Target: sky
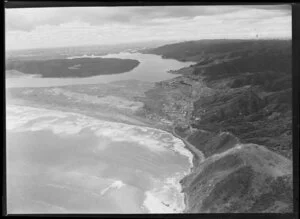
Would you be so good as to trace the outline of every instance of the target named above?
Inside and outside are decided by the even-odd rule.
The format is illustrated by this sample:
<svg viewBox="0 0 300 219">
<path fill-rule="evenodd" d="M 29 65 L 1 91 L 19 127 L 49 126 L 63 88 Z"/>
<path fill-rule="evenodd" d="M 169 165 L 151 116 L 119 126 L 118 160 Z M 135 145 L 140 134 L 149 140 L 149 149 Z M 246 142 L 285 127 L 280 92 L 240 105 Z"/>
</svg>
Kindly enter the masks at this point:
<svg viewBox="0 0 300 219">
<path fill-rule="evenodd" d="M 33 8 L 5 9 L 5 39 L 6 50 L 61 47 L 70 46 L 99 45 L 104 45 L 159 40 L 174 40 L 179 41 L 224 38 L 291 38 L 292 33 L 291 21 L 291 9 L 290 5 L 231 6 L 156 6 L 122 7 L 71 7 L 49 8 Z"/>
</svg>

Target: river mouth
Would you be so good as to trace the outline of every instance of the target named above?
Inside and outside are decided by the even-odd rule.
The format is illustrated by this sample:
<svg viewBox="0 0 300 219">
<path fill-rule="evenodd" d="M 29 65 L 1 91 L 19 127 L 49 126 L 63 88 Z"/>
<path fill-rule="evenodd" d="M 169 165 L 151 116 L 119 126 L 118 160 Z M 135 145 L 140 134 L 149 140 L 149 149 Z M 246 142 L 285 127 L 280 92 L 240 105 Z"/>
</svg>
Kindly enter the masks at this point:
<svg viewBox="0 0 300 219">
<path fill-rule="evenodd" d="M 115 54 L 110 54 L 103 56 L 98 57 L 108 58 L 133 59 L 137 60 L 141 63 L 129 72 L 119 73 L 120 74 L 102 75 L 89 77 L 77 78 L 43 78 L 28 74 L 22 77 L 16 77 L 6 78 L 6 88 L 23 87 L 47 87 L 86 84 L 91 84 L 108 83 L 117 81 L 136 80 L 148 82 L 156 82 L 173 78 L 179 76 L 167 72 L 170 70 L 179 69 L 195 63 L 193 62 L 180 62 L 176 60 L 170 59 L 162 59 L 162 57 L 157 55 L 137 53 L 122 52 Z M 96 57 L 98 56 L 92 56 L 90 58 Z M 83 73 L 86 70 L 82 69 Z"/>
</svg>

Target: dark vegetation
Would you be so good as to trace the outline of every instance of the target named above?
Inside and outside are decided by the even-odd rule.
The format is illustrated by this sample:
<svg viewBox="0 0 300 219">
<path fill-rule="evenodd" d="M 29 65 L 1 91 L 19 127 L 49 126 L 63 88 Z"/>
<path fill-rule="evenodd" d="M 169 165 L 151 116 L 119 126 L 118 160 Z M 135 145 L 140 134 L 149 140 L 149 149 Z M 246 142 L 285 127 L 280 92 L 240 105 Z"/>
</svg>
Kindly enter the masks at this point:
<svg viewBox="0 0 300 219">
<path fill-rule="evenodd" d="M 200 40 L 163 46 L 149 51 L 148 52 L 162 55 L 167 58 L 171 58 L 197 61 L 197 64 L 193 66 L 193 73 L 185 77 L 191 77 L 195 80 L 202 78 L 208 87 L 214 89 L 214 94 L 205 96 L 199 94 L 199 98 L 194 103 L 194 110 L 192 113 L 191 121 L 193 128 L 202 129 L 215 133 L 222 131 L 228 131 L 235 135 L 244 143 L 255 143 L 265 145 L 270 149 L 279 153 L 289 158 L 292 156 L 292 139 L 291 135 L 292 123 L 292 98 L 291 45 L 291 41 L 287 40 Z M 198 132 L 199 137 L 197 138 L 197 133 L 190 137 L 195 145 L 203 150 L 203 140 L 197 144 L 193 139 L 203 139 L 203 132 Z M 202 118 L 198 121 L 195 121 L 195 117 Z"/>
<path fill-rule="evenodd" d="M 221 153 L 231 148 L 237 143 L 238 143 L 238 139 L 234 136 L 231 134 L 216 135 L 212 132 L 196 132 L 188 137 L 188 140 L 191 144 L 196 145 L 199 150 L 203 153 L 205 157 L 208 157 L 216 153 Z"/>
<path fill-rule="evenodd" d="M 292 195 L 292 174 L 278 176 L 277 174 L 269 170 L 269 166 L 278 165 L 280 170 L 288 161 L 286 158 L 281 157 L 267 150 L 263 150 L 259 147 L 249 149 L 250 144 L 243 149 L 233 151 L 224 155 L 219 158 L 210 157 L 200 166 L 201 171 L 198 170 L 196 174 L 185 178 L 185 186 L 184 191 L 188 194 L 189 212 L 216 213 L 224 213 L 228 212 L 232 213 L 279 212 L 291 212 L 293 208 Z"/>
<path fill-rule="evenodd" d="M 239 208 L 243 208 L 246 206 L 239 206 L 243 203 L 240 200 L 244 198 L 249 192 L 254 173 L 250 167 L 246 166 L 239 169 L 231 173 L 225 178 L 216 184 L 214 189 L 204 201 L 202 208 L 204 212 L 209 209 L 223 212 L 221 211 L 234 212 L 240 210 Z M 227 209 L 222 209 L 218 208 L 218 205 L 231 201 L 232 197 L 233 197 L 237 200 L 232 203 L 228 207 L 226 206 Z"/>
<path fill-rule="evenodd" d="M 216 58 L 221 57 L 231 58 L 253 56 L 258 52 L 262 52 L 272 54 L 273 50 L 280 55 L 286 52 L 290 53 L 291 51 L 284 50 L 292 45 L 290 40 L 200 40 L 198 41 L 190 41 L 181 43 L 171 44 L 163 46 L 153 49 L 147 49 L 142 52 L 160 55 L 166 58 L 171 58 L 183 61 L 195 61 L 202 65 L 208 63 L 212 63 Z"/>
<path fill-rule="evenodd" d="M 139 61 L 130 59 L 104 58 L 77 58 L 75 59 L 63 59 L 41 60 L 8 60 L 6 64 L 6 70 L 16 70 L 26 74 L 39 74 L 46 78 L 57 77 L 86 77 L 100 75 L 112 74 L 116 74 L 125 72 L 129 71 L 139 65 Z"/>
<path fill-rule="evenodd" d="M 183 61 L 197 61 L 195 65 L 191 66 L 192 71 L 181 72 L 183 76 L 178 77 L 178 81 L 183 80 L 193 84 L 202 81 L 202 87 L 206 86 L 212 91 L 204 94 L 202 90 L 194 89 L 195 98 L 190 98 L 193 107 L 185 126 L 178 125 L 175 130 L 197 148 L 202 151 L 207 159 L 196 168 L 193 173 L 182 180 L 183 187 L 187 197 L 188 212 L 209 212 L 213 213 L 222 212 L 291 212 L 293 208 L 292 195 L 292 167 L 285 164 L 291 164 L 292 152 L 292 88 L 291 55 L 292 49 L 290 40 L 201 40 L 167 45 L 150 50 L 143 51 L 160 55 L 166 58 L 172 58 Z M 253 145 L 247 146 L 254 149 L 250 154 L 245 148 L 231 150 L 237 143 L 252 143 L 264 146 L 267 150 L 255 149 Z M 283 168 L 287 174 L 278 177 L 270 169 L 274 167 L 279 170 Z M 219 154 L 220 158 L 214 158 L 215 154 Z M 172 89 L 183 89 L 179 86 Z M 192 126 L 193 131 L 189 131 Z"/>
</svg>

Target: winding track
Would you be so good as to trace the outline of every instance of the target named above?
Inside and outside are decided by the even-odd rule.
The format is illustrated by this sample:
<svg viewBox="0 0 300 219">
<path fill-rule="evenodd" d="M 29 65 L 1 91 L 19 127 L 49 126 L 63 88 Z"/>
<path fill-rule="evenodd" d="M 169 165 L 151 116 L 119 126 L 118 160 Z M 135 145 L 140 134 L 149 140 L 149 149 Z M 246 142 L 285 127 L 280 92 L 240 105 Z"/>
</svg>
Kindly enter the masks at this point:
<svg viewBox="0 0 300 219">
<path fill-rule="evenodd" d="M 182 140 L 187 147 L 193 154 L 197 163 L 199 163 L 203 162 L 205 158 L 203 154 L 203 153 L 190 143 L 188 142 L 186 138 L 183 138 L 176 133 L 175 131 L 175 127 L 173 127 L 172 130 L 172 134 L 176 137 Z"/>
</svg>

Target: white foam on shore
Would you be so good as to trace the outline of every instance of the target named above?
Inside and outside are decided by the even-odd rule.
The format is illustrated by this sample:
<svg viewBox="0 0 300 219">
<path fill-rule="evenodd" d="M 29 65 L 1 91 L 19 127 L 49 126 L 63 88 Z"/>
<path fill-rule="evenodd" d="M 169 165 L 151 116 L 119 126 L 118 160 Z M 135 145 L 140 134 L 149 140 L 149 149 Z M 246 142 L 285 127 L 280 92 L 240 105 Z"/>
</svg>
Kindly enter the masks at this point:
<svg viewBox="0 0 300 219">
<path fill-rule="evenodd" d="M 146 198 L 144 202 L 144 206 L 148 209 L 150 213 L 176 213 L 171 208 L 163 204 L 156 196 L 156 194 L 152 194 L 151 192 L 146 192 Z"/>
<path fill-rule="evenodd" d="M 115 122 L 105 121 L 80 114 L 23 106 L 9 105 L 7 108 L 7 129 L 13 131 L 24 131 L 29 130 L 34 131 L 48 129 L 57 134 L 69 134 L 73 135 L 80 132 L 83 129 L 88 128 L 99 136 L 108 138 L 112 141 L 126 142 L 134 142 L 141 146 L 145 146 L 153 152 L 157 153 L 173 151 L 187 157 L 192 168 L 193 154 L 187 149 L 182 141 L 171 134 L 165 131 L 153 128 L 143 127 Z M 184 200 L 184 195 L 181 191 L 180 181 L 185 175 L 189 173 L 191 168 L 189 168 L 186 172 L 178 173 L 173 177 L 166 178 L 165 181 L 160 182 L 160 185 L 154 189 L 145 193 L 145 200 L 143 204 L 151 213 L 182 213 L 185 207 Z M 103 195 L 111 189 L 119 189 L 125 185 L 122 181 L 117 180 L 108 187 L 100 192 Z M 29 126 L 25 124 L 35 119 L 39 119 Z"/>
<path fill-rule="evenodd" d="M 36 131 L 46 129 L 50 129 L 56 134 L 70 134 L 70 135 L 79 133 L 82 129 L 87 128 L 95 132 L 96 135 L 109 138 L 113 141 L 122 142 L 126 141 L 129 142 L 136 142 L 138 145 L 145 146 L 154 152 L 162 152 L 172 150 L 184 156 L 188 157 L 190 164 L 192 165 L 193 154 L 187 149 L 182 141 L 171 134 L 165 131 L 157 129 L 115 122 L 101 120 L 86 116 L 81 114 L 57 111 L 56 110 L 42 109 L 33 107 L 9 105 L 6 110 L 7 117 L 6 118 L 6 130 L 22 131 L 27 130 Z M 29 127 L 24 126 L 29 122 L 36 119 L 40 119 Z"/>
<path fill-rule="evenodd" d="M 115 181 L 109 186 L 101 191 L 101 195 L 103 195 L 109 191 L 109 190 L 114 189 L 119 189 L 124 186 L 126 185 L 122 182 L 123 181 L 117 180 Z"/>
<path fill-rule="evenodd" d="M 190 165 L 190 168 L 194 167 L 193 166 L 193 154 L 187 149 L 185 145 L 180 139 L 176 138 L 174 138 L 175 143 L 173 145 L 173 150 L 184 156 L 188 157 Z M 187 172 L 186 174 L 188 174 Z"/>
<path fill-rule="evenodd" d="M 166 178 L 162 185 L 152 190 L 145 193 L 146 198 L 145 199 L 143 205 L 147 210 L 148 208 L 149 213 L 183 213 L 185 206 L 184 199 L 184 195 L 181 191 L 181 187 L 180 180 L 183 176 L 182 174 L 178 173 L 173 177 Z"/>
</svg>

